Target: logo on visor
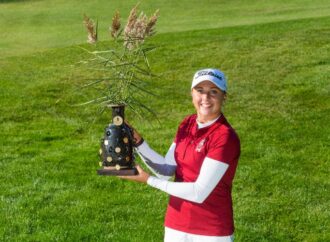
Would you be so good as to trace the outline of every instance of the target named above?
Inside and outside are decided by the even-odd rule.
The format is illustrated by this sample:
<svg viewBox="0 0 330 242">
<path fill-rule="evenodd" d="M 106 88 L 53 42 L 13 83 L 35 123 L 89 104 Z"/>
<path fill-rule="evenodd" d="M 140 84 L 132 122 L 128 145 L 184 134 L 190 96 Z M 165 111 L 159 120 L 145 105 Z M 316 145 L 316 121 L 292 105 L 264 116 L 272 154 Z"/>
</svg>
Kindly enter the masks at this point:
<svg viewBox="0 0 330 242">
<path fill-rule="evenodd" d="M 222 76 L 220 76 L 215 73 L 211 71 L 200 71 L 199 73 L 198 71 L 196 78 L 200 77 L 201 76 L 207 75 L 216 77 L 217 78 L 220 80 L 222 80 Z"/>
</svg>

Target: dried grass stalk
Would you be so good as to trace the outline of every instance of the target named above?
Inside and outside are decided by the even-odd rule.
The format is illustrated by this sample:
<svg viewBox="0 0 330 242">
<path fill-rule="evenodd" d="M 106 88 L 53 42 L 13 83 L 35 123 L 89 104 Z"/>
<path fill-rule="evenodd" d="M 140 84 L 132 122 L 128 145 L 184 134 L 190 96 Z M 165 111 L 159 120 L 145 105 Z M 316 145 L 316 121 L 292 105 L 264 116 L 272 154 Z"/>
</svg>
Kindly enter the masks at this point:
<svg viewBox="0 0 330 242">
<path fill-rule="evenodd" d="M 147 17 L 142 11 L 139 17 L 135 23 L 133 34 L 134 32 L 134 35 L 132 37 L 136 38 L 138 40 L 143 41 L 145 36 L 145 31 L 147 24 Z"/>
<path fill-rule="evenodd" d="M 128 18 L 127 23 L 125 27 L 124 32 L 125 37 L 129 37 L 131 32 L 133 32 L 135 24 L 137 20 L 137 9 L 139 4 L 138 4 L 134 7 L 133 7 Z"/>
<path fill-rule="evenodd" d="M 147 36 L 151 36 L 155 34 L 155 28 L 154 30 L 157 21 L 158 19 L 159 14 L 159 10 L 160 9 L 156 10 L 154 14 L 150 17 L 145 30 L 145 35 Z"/>
<path fill-rule="evenodd" d="M 113 18 L 112 19 L 112 23 L 110 32 L 112 37 L 116 39 L 119 36 L 120 32 L 121 23 L 120 22 L 120 15 L 118 11 L 117 10 Z"/>
<path fill-rule="evenodd" d="M 138 17 L 137 16 L 137 9 L 138 5 L 137 5 L 131 10 L 124 32 L 124 46 L 129 49 L 133 49 L 139 45 L 144 42 L 145 38 L 154 34 L 155 33 L 154 28 L 158 18 L 159 9 L 148 19 L 146 15 L 145 15 L 142 11 Z"/>
<path fill-rule="evenodd" d="M 86 28 L 88 35 L 88 37 L 87 42 L 93 44 L 97 42 L 97 40 L 98 25 L 97 21 L 96 23 L 86 15 L 84 13 L 84 20 L 83 22 Z"/>
</svg>

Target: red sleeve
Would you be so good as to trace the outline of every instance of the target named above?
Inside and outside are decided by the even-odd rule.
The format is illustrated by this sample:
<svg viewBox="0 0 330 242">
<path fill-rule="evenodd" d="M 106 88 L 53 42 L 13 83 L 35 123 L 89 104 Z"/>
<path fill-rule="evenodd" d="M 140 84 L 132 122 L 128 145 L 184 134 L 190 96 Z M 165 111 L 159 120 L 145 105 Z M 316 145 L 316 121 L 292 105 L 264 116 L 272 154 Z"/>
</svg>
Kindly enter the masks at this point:
<svg viewBox="0 0 330 242">
<path fill-rule="evenodd" d="M 238 159 L 240 154 L 240 143 L 238 137 L 234 131 L 232 130 L 227 130 L 229 131 L 225 133 L 212 138 L 210 142 L 209 141 L 209 146 L 208 151 L 206 156 L 212 159 L 214 159 L 229 164 L 233 161 Z"/>
</svg>

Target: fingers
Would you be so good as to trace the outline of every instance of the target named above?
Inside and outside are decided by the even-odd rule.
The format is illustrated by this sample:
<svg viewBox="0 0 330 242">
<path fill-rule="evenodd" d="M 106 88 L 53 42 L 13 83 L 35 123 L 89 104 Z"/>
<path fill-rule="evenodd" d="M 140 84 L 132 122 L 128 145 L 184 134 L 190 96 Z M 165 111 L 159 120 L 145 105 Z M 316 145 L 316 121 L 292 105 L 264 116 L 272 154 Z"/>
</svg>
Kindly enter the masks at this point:
<svg viewBox="0 0 330 242">
<path fill-rule="evenodd" d="M 135 180 L 135 177 L 139 175 L 135 175 L 133 176 L 116 176 L 119 178 L 129 180 Z"/>
<path fill-rule="evenodd" d="M 138 165 L 134 166 L 137 168 L 138 174 L 134 175 L 124 176 L 117 176 L 120 178 L 128 180 L 136 180 L 134 181 L 138 180 L 139 175 L 140 177 L 141 172 L 143 172 L 142 168 Z"/>
<path fill-rule="evenodd" d="M 140 167 L 141 166 L 137 164 L 136 166 L 135 166 L 139 173 L 139 175 L 142 171 L 143 172 L 145 171 Z"/>
<path fill-rule="evenodd" d="M 135 128 L 130 124 L 129 123 L 126 119 L 125 121 L 124 121 L 127 126 L 131 129 L 135 138 L 137 137 L 135 136 L 140 137 L 141 137 L 141 136 Z"/>
<path fill-rule="evenodd" d="M 130 127 L 130 128 L 133 133 L 133 144 L 136 148 L 138 146 L 144 141 L 142 137 L 138 131 L 132 127 Z"/>
<path fill-rule="evenodd" d="M 147 181 L 150 175 L 146 172 L 138 165 L 136 165 L 136 169 L 138 170 L 138 174 L 133 176 L 117 176 L 120 178 L 133 181 L 144 183 L 147 183 Z"/>
</svg>

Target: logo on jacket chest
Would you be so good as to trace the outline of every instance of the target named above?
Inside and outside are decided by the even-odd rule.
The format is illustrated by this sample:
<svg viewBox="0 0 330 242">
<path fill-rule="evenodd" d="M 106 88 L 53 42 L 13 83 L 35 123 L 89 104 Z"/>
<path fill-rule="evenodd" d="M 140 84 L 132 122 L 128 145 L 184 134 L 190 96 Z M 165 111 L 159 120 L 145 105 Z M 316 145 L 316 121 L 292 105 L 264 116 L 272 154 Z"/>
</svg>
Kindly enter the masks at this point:
<svg viewBox="0 0 330 242">
<path fill-rule="evenodd" d="M 197 151 L 195 152 L 201 152 L 201 151 L 203 148 L 206 142 L 206 138 L 202 139 L 197 145 L 195 150 Z"/>
</svg>

